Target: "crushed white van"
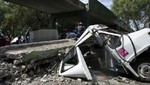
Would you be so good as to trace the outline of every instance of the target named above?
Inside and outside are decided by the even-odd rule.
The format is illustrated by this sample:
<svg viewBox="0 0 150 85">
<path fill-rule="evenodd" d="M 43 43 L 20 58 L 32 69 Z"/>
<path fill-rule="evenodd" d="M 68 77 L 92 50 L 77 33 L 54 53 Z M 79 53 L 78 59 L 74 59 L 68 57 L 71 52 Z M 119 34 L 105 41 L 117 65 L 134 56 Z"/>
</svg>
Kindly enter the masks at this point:
<svg viewBox="0 0 150 85">
<path fill-rule="evenodd" d="M 65 57 L 61 62 L 59 71 L 59 75 L 71 77 L 77 77 L 86 78 L 89 80 L 93 80 L 90 69 L 94 68 L 109 69 L 113 69 L 117 71 L 122 67 L 126 73 L 132 73 L 136 78 L 141 80 L 144 81 L 150 81 L 150 29 L 148 28 L 142 29 L 138 31 L 130 33 L 121 32 L 117 30 L 111 29 L 109 27 L 102 25 L 90 25 L 85 31 L 77 41 L 75 44 L 65 56 Z M 93 64 L 91 63 L 94 62 Z"/>
</svg>

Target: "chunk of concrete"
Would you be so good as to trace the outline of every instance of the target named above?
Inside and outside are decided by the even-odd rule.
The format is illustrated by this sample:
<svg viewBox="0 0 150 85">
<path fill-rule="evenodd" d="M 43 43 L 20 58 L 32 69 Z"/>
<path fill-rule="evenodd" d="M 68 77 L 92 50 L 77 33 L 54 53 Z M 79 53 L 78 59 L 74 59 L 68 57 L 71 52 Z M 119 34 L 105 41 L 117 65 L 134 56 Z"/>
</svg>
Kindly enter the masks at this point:
<svg viewBox="0 0 150 85">
<path fill-rule="evenodd" d="M 47 57 L 55 56 L 57 55 L 59 50 L 64 49 L 68 47 L 72 47 L 70 46 L 74 45 L 75 41 L 70 39 L 65 39 L 61 40 L 56 40 L 50 41 L 38 42 L 23 44 L 14 45 L 10 46 L 1 47 L 0 50 L 0 54 L 2 55 L 6 55 L 7 58 L 15 59 L 19 59 L 22 58 L 22 60 L 26 62 L 30 61 L 34 59 L 46 58 Z"/>
</svg>

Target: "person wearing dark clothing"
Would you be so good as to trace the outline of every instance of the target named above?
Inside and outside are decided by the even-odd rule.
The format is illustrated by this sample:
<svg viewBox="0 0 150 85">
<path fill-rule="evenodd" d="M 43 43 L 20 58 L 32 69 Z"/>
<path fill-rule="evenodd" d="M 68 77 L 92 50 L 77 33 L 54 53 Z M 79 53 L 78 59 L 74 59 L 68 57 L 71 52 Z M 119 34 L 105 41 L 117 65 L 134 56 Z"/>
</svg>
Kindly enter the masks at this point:
<svg viewBox="0 0 150 85">
<path fill-rule="evenodd" d="M 80 37 L 85 30 L 85 25 L 84 27 L 82 22 L 79 22 L 77 27 L 75 29 L 77 32 L 77 37 Z"/>
<path fill-rule="evenodd" d="M 59 38 L 60 39 L 65 39 L 66 38 L 66 34 L 67 33 L 64 32 L 60 33 Z"/>
<path fill-rule="evenodd" d="M 25 33 L 25 34 L 24 38 L 25 36 L 24 42 L 28 43 L 29 41 L 29 34 L 32 29 L 31 28 L 30 26 Z"/>
<path fill-rule="evenodd" d="M 74 32 L 70 32 L 72 31 L 66 33 L 66 39 L 72 38 L 76 38 L 77 36 L 78 35 Z"/>
<path fill-rule="evenodd" d="M 66 35 L 68 31 L 68 29 L 62 29 L 61 33 L 59 35 L 59 39 L 65 39 L 66 37 Z"/>
</svg>

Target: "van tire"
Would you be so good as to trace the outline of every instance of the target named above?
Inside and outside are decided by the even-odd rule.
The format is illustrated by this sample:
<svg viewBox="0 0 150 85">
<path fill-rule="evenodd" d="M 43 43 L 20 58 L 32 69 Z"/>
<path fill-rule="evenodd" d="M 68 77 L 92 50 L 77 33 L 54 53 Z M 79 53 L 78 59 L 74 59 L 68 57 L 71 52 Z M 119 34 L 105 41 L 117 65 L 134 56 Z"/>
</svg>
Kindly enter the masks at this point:
<svg viewBox="0 0 150 85">
<path fill-rule="evenodd" d="M 146 82 L 150 82 L 150 58 L 144 57 L 146 58 L 142 58 L 135 61 L 132 65 L 133 69 L 136 71 L 139 76 L 140 77 L 136 77 L 136 79 L 142 81 Z"/>
</svg>

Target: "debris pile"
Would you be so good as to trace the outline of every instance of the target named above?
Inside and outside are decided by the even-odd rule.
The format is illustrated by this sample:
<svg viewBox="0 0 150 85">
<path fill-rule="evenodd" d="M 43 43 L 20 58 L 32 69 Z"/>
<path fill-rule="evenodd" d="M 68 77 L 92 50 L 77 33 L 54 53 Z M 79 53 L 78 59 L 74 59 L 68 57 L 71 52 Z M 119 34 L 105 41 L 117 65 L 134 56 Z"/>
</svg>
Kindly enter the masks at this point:
<svg viewBox="0 0 150 85">
<path fill-rule="evenodd" d="M 106 80 L 87 81 L 80 78 L 71 78 L 60 76 L 58 74 L 58 70 L 60 58 L 59 56 L 55 56 L 55 57 L 41 59 L 39 60 L 34 60 L 29 63 L 21 63 L 21 61 L 19 60 L 10 59 L 2 58 L 0 60 L 0 85 L 94 85 L 92 84 L 99 85 L 107 85 L 111 84 L 118 85 L 122 84 L 123 85 L 129 85 L 127 84 L 134 85 L 135 83 L 135 81 L 132 81 L 126 78 L 122 77 L 116 77 Z"/>
<path fill-rule="evenodd" d="M 33 84 L 42 85 L 48 83 L 50 85 L 62 84 L 66 85 L 70 83 L 72 83 L 78 85 L 90 85 L 90 82 L 86 81 L 82 81 L 82 79 L 78 78 L 79 79 L 75 79 L 64 77 L 59 76 L 57 72 L 58 72 L 59 63 L 61 60 L 60 56 L 46 57 L 40 59 L 36 59 L 32 60 L 31 61 L 27 63 L 23 62 L 23 60 L 19 59 L 13 59 L 9 57 L 10 58 L 3 56 L 5 57 L 1 57 L 0 66 L 0 85 L 28 85 Z"/>
<path fill-rule="evenodd" d="M 116 77 L 112 76 L 113 77 L 102 80 L 99 80 L 98 77 L 94 77 L 92 81 L 88 81 L 80 78 L 71 78 L 60 76 L 58 74 L 58 70 L 60 62 L 62 59 L 62 55 L 63 55 L 68 52 L 68 48 L 65 50 L 61 50 L 61 51 L 59 54 L 58 52 L 58 56 L 52 56 L 40 58 L 36 58 L 27 62 L 24 62 L 22 55 L 17 55 L 21 57 L 17 57 L 16 59 L 9 56 L 1 56 L 0 59 L 0 85 L 135 85 L 135 84 L 139 85 L 142 83 L 139 83 L 139 84 L 132 80 L 130 80 L 127 78 L 118 76 Z M 106 76 L 109 77 L 111 77 L 110 76 Z M 144 84 L 147 85 L 149 84 Z M 23 55 L 25 55 L 24 53 Z M 101 78 L 100 76 L 99 78 Z"/>
</svg>

